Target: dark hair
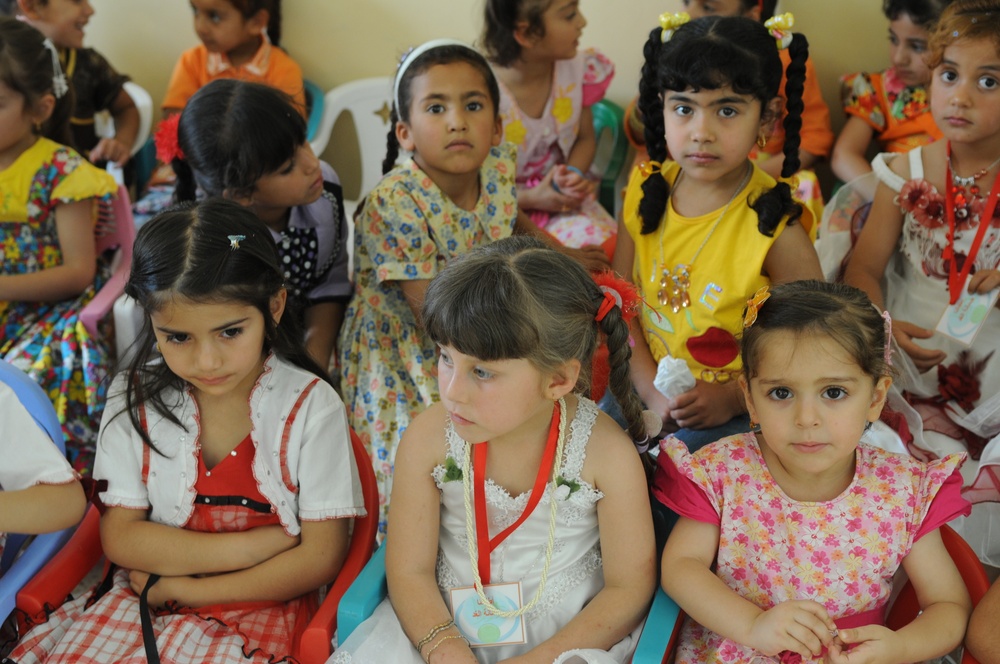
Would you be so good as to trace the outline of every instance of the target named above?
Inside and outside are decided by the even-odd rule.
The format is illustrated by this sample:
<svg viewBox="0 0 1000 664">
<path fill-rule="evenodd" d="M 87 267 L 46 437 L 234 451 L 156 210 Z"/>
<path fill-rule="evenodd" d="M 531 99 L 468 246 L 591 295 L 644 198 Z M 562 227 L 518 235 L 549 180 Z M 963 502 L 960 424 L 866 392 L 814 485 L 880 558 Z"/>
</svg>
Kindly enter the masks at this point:
<svg viewBox="0 0 1000 664">
<path fill-rule="evenodd" d="M 507 67 L 520 58 L 521 48 L 514 36 L 517 29 L 517 24 L 523 22 L 527 23 L 527 34 L 543 38 L 545 33 L 542 16 L 551 5 L 553 0 L 486 0 L 484 11 L 484 27 L 480 40 L 480 44 L 489 60 L 501 67 Z"/>
<path fill-rule="evenodd" d="M 174 158 L 172 165 L 177 175 L 176 198 L 180 201 L 195 200 L 198 186 L 210 196 L 221 196 L 225 192 L 236 195 L 250 195 L 260 178 L 279 169 L 291 159 L 306 140 L 306 123 L 289 97 L 271 86 L 232 79 L 218 79 L 205 85 L 192 96 L 181 113 L 177 131 L 179 145 L 184 155 L 183 159 Z"/>
<path fill-rule="evenodd" d="M 0 0 L 0 14 L 8 16 L 16 16 L 20 13 L 17 0 Z M 47 0 L 42 0 L 42 4 L 47 4 Z"/>
<path fill-rule="evenodd" d="M 934 68 L 941 64 L 946 48 L 958 40 L 991 39 L 995 49 L 1000 55 L 1000 0 L 956 0 L 943 11 L 929 41 L 929 53 L 927 59 L 928 66 Z"/>
<path fill-rule="evenodd" d="M 863 372 L 876 380 L 880 377 L 890 375 L 890 368 L 885 359 L 885 320 L 864 292 L 859 289 L 840 283 L 831 283 L 815 280 L 803 280 L 776 286 L 770 290 L 770 297 L 759 307 L 756 321 L 742 333 L 741 352 L 744 374 L 748 380 L 756 375 L 762 346 L 767 343 L 769 332 L 783 330 L 797 334 L 821 334 L 834 340 L 855 360 Z"/>
<path fill-rule="evenodd" d="M 281 30 L 281 0 L 227 0 L 238 10 L 239 10 L 245 19 L 249 19 L 262 10 L 266 10 L 269 15 L 269 20 L 267 28 L 269 38 L 272 44 L 276 46 L 280 46 Z"/>
<path fill-rule="evenodd" d="M 398 81 L 398 99 L 394 100 L 389 125 L 387 140 L 387 152 L 382 169 L 383 174 L 388 173 L 394 166 L 399 154 L 399 143 L 394 129 L 398 121 L 408 123 L 410 118 L 411 86 L 412 80 L 434 66 L 462 62 L 469 64 L 481 74 L 486 84 L 493 107 L 494 118 L 499 116 L 500 93 L 497 81 L 489 64 L 483 56 L 471 47 L 454 44 L 434 47 L 419 55 L 409 64 Z M 400 66 L 406 59 L 409 52 L 401 59 Z"/>
<path fill-rule="evenodd" d="M 29 24 L 15 18 L 0 18 L 0 81 L 24 97 L 25 110 L 35 108 L 45 94 L 53 94 L 53 54 L 45 45 L 45 36 Z M 68 146 L 73 144 L 70 132 L 69 119 L 74 104 L 72 88 L 60 97 L 56 98 L 52 113 L 41 125 L 40 134 L 54 141 Z"/>
<path fill-rule="evenodd" d="M 622 405 L 633 440 L 643 440 L 646 435 L 642 421 L 642 406 L 632 388 L 629 373 L 629 330 L 619 308 L 613 308 L 600 323 L 595 323 L 595 316 L 604 299 L 603 294 L 586 270 L 577 262 L 527 236 L 514 236 L 481 246 L 449 263 L 428 287 L 422 310 L 421 321 L 430 338 L 437 344 L 452 346 L 460 352 L 483 360 L 526 359 L 540 371 L 549 371 L 569 360 L 576 359 L 581 363 L 581 377 L 575 389 L 585 392 L 589 385 L 591 360 L 602 331 L 606 335 L 611 369 L 608 386 Z"/>
<path fill-rule="evenodd" d="M 263 315 L 266 341 L 264 351 L 270 350 L 283 359 L 316 375 L 332 384 L 326 372 L 311 359 L 304 350 L 304 336 L 297 312 L 287 310 L 276 325 L 269 308 L 271 299 L 283 289 L 283 277 L 277 250 L 268 229 L 253 212 L 237 203 L 217 198 L 209 198 L 197 204 L 185 203 L 162 212 L 140 228 L 135 241 L 131 269 L 125 292 L 136 301 L 146 314 L 143 327 L 135 344 L 137 351 L 127 370 L 126 404 L 132 424 L 148 446 L 155 447 L 140 423 L 139 406 L 143 403 L 174 423 L 181 424 L 161 395 L 167 388 L 182 389 L 185 382 L 173 373 L 164 362 L 153 362 L 155 337 L 149 317 L 176 296 L 200 303 L 239 302 L 255 307 Z M 244 235 L 237 250 L 232 249 L 228 235 Z"/>
<path fill-rule="evenodd" d="M 908 16 L 913 23 L 927 30 L 932 30 L 944 9 L 950 4 L 952 0 L 883 0 L 883 13 L 890 21 L 894 21 L 904 14 Z"/>
<path fill-rule="evenodd" d="M 645 57 L 639 87 L 638 107 L 645 122 L 645 139 L 650 159 L 661 163 L 668 158 L 663 117 L 663 90 L 713 90 L 729 85 L 737 94 L 750 95 L 759 101 L 764 114 L 768 103 L 778 95 L 782 77 L 782 66 L 774 39 L 763 25 L 748 18 L 707 16 L 682 25 L 665 44 L 661 39 L 662 28 L 658 27 L 651 32 L 644 48 Z M 803 35 L 795 34 L 789 47 L 791 56 L 785 88 L 787 114 L 783 124 L 785 135 L 782 177 L 788 177 L 799 169 L 799 151 L 803 91 L 808 45 Z M 790 185 L 781 182 L 749 204 L 758 214 L 758 228 L 763 235 L 771 236 L 783 218 L 788 217 L 790 224 L 802 215 L 802 207 L 793 201 Z M 641 234 L 653 233 L 658 228 L 667 206 L 670 188 L 665 178 L 655 175 L 643 183 L 639 211 L 642 221 Z"/>
</svg>

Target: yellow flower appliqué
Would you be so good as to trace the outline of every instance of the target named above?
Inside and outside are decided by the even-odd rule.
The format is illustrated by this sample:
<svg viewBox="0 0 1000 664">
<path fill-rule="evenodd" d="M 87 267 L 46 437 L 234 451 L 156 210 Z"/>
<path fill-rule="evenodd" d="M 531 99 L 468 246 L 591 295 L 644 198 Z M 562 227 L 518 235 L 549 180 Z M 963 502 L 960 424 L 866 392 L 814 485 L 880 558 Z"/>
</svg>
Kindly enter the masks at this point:
<svg viewBox="0 0 1000 664">
<path fill-rule="evenodd" d="M 525 139 L 527 131 L 523 124 L 520 120 L 514 120 L 505 127 L 504 134 L 504 139 L 517 145 L 521 145 Z"/>
<path fill-rule="evenodd" d="M 573 116 L 573 104 L 571 99 L 566 96 L 559 96 L 553 104 L 552 111 L 553 117 L 561 124 L 565 124 Z"/>
</svg>

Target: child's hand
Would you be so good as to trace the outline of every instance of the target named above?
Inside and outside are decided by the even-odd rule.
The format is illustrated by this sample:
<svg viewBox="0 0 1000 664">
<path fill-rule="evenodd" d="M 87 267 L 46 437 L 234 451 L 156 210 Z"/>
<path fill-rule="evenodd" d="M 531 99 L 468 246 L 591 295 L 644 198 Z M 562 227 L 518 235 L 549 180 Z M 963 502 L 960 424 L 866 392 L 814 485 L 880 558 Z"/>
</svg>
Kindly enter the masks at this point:
<svg viewBox="0 0 1000 664">
<path fill-rule="evenodd" d="M 167 602 L 173 601 L 183 605 L 186 603 L 182 599 L 182 585 L 190 577 L 161 577 L 150 589 L 147 596 L 148 604 L 153 607 L 160 608 L 165 606 Z M 129 570 L 129 583 L 131 588 L 137 595 L 141 595 L 151 574 L 137 570 Z"/>
<path fill-rule="evenodd" d="M 247 567 L 251 567 L 266 561 L 298 545 L 301 540 L 300 536 L 288 536 L 280 525 L 273 525 L 254 528 L 243 533 L 248 544 L 243 548 L 248 554 L 249 558 Z"/>
<path fill-rule="evenodd" d="M 131 148 L 113 138 L 104 138 L 90 151 L 89 158 L 91 162 L 108 161 L 113 162 L 119 166 L 123 166 L 129 161 L 131 154 Z"/>
<path fill-rule="evenodd" d="M 576 199 L 581 202 L 594 192 L 594 184 L 574 170 L 565 165 L 561 164 L 556 166 L 552 170 L 552 181 L 557 187 L 560 192 Z"/>
<path fill-rule="evenodd" d="M 921 373 L 926 371 L 941 363 L 946 357 L 946 353 L 939 350 L 928 349 L 914 343 L 913 338 L 922 339 L 931 338 L 935 333 L 931 330 L 925 329 L 906 321 L 894 320 L 892 327 L 892 334 L 897 344 L 912 360 Z"/>
<path fill-rule="evenodd" d="M 840 630 L 837 637 L 829 647 L 826 661 L 830 664 L 871 664 L 893 662 L 897 661 L 894 657 L 901 649 L 893 642 L 897 634 L 886 627 L 878 625 L 870 625 L 854 629 Z M 849 651 L 845 650 L 845 646 L 850 647 Z"/>
<path fill-rule="evenodd" d="M 558 191 L 551 186 L 556 169 L 551 169 L 536 186 L 530 189 L 526 189 L 518 191 L 518 203 L 521 208 L 527 210 L 540 210 L 552 212 L 564 212 L 577 209 L 581 203 L 579 199 Z"/>
<path fill-rule="evenodd" d="M 739 398 L 738 388 L 735 382 L 727 383 L 707 382 L 697 379 L 695 387 L 671 399 L 666 399 L 670 417 L 680 428 L 705 429 L 721 425 L 743 412 L 742 405 Z"/>
<path fill-rule="evenodd" d="M 830 647 L 833 643 L 833 635 L 836 631 L 836 626 L 824 607 L 817 602 L 810 600 L 794 600 L 780 603 L 757 616 L 750 628 L 747 645 L 768 656 L 774 656 L 785 651 L 796 653 L 806 658 L 820 656 L 824 647 Z"/>
<path fill-rule="evenodd" d="M 579 262 L 589 271 L 598 272 L 609 269 L 611 266 L 607 255 L 601 247 L 594 245 L 586 245 L 579 248 L 574 248 L 564 247 L 559 251 Z"/>
<path fill-rule="evenodd" d="M 971 276 L 968 286 L 968 292 L 971 294 L 981 294 L 986 293 L 1000 286 L 1000 271 L 996 270 L 978 270 Z"/>
</svg>

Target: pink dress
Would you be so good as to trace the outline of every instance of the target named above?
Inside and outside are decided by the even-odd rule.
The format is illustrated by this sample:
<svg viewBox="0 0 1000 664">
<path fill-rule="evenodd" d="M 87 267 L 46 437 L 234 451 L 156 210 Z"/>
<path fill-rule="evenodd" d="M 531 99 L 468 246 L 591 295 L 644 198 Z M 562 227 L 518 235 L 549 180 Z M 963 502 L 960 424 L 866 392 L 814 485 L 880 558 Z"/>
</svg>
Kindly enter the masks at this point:
<svg viewBox="0 0 1000 664">
<path fill-rule="evenodd" d="M 500 115 L 504 129 L 504 140 L 517 146 L 517 184 L 521 187 L 534 187 L 556 165 L 565 163 L 577 139 L 581 112 L 603 98 L 614 74 L 614 64 L 599 52 L 590 48 L 571 59 L 557 61 L 554 66 L 552 90 L 540 118 L 530 117 L 519 108 L 513 94 L 501 83 Z M 565 246 L 577 247 L 602 243 L 614 235 L 617 229 L 616 220 L 592 197 L 576 211 L 556 214 L 538 210 L 528 212 L 537 225 L 553 235 Z"/>
<path fill-rule="evenodd" d="M 783 601 L 809 599 L 822 603 L 841 628 L 883 623 L 895 573 L 917 539 L 971 509 L 960 495 L 962 454 L 926 463 L 864 444 L 858 445 L 855 479 L 839 497 L 825 502 L 800 502 L 790 499 L 772 479 L 753 433 L 727 437 L 692 454 L 681 441 L 671 437 L 662 442 L 653 490 L 655 497 L 683 516 L 721 527 L 716 573 L 730 588 L 762 608 L 770 608 Z M 763 655 L 714 633 L 687 619 L 682 629 L 676 663 L 699 662 L 751 663 Z"/>
<path fill-rule="evenodd" d="M 272 601 L 233 603 L 192 609 L 184 607 L 156 610 L 152 622 L 162 662 L 258 662 L 262 664 L 283 661 L 292 653 L 297 637 L 317 609 L 317 594 L 313 593 L 287 602 Z M 131 664 L 146 663 L 146 658 L 140 626 L 139 599 L 129 586 L 127 570 L 117 569 L 112 588 L 99 598 L 85 595 L 60 607 L 46 622 L 30 633 L 9 657 L 19 664 L 34 662 L 121 662 Z M 209 471 L 198 449 L 198 475 L 194 511 L 184 528 L 201 532 L 234 532 L 262 526 L 279 524 L 278 516 L 257 487 L 252 468 L 255 447 L 249 435 L 230 454 Z"/>
</svg>

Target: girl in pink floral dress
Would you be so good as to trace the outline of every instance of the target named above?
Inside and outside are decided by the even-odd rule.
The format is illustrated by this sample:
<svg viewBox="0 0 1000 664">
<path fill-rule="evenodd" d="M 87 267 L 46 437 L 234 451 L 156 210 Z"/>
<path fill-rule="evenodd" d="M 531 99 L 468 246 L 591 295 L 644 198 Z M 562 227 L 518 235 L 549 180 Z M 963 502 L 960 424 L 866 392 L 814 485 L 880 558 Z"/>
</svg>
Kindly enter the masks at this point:
<svg viewBox="0 0 1000 664">
<path fill-rule="evenodd" d="M 960 0 L 946 8 L 930 41 L 933 68 L 931 111 L 945 138 L 889 160 L 876 159 L 874 166 L 880 182 L 870 214 L 846 269 L 845 281 L 866 291 L 875 303 L 883 303 L 898 321 L 893 339 L 898 346 L 899 379 L 889 404 L 905 415 L 910 429 L 904 438 L 917 458 L 935 458 L 965 450 L 974 461 L 963 469 L 966 496 L 975 504 L 971 516 L 955 525 L 984 561 L 1000 567 L 1000 416 L 1000 372 L 995 361 L 1000 332 L 1000 314 L 994 305 L 1000 278 L 1000 215 L 995 202 L 1000 189 L 1000 97 L 996 93 L 1000 53 L 996 37 L 1000 28 L 1000 0 Z M 968 309 L 970 329 L 979 328 L 974 337 L 957 334 L 958 317 L 944 318 L 952 303 Z"/>
<path fill-rule="evenodd" d="M 599 205 L 594 195 L 594 180 L 588 175 L 597 147 L 590 107 L 603 98 L 614 74 L 614 65 L 597 50 L 578 51 L 579 40 L 586 22 L 577 2 L 558 2 L 551 0 L 487 0 L 482 44 L 500 83 L 501 99 L 499 109 L 506 141 L 517 145 L 517 186 L 519 207 L 528 212 L 534 222 L 568 247 L 599 245 L 614 237 L 617 227 L 613 217 Z"/>
<path fill-rule="evenodd" d="M 826 662 L 921 661 L 950 652 L 961 640 L 971 607 L 962 579 L 942 543 L 938 528 L 970 507 L 959 494 L 961 454 L 926 463 L 859 442 L 864 430 L 879 418 L 891 384 L 888 345 L 891 323 L 857 288 L 817 281 L 800 281 L 760 291 L 748 302 L 741 350 L 744 370 L 740 383 L 756 432 L 727 437 L 690 455 L 683 443 L 670 437 L 661 444 L 653 495 L 682 515 L 664 548 L 662 586 L 689 616 L 681 633 L 676 662 Z M 883 626 L 894 575 L 902 565 L 916 589 L 923 612 L 917 619 L 895 632 Z"/>
</svg>

